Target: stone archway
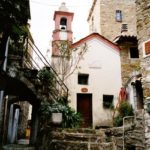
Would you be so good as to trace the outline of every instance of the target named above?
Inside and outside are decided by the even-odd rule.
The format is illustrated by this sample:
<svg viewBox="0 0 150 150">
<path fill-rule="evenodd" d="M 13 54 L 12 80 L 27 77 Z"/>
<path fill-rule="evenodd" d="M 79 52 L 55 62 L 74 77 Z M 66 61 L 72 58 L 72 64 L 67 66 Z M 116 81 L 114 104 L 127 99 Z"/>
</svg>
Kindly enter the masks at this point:
<svg viewBox="0 0 150 150">
<path fill-rule="evenodd" d="M 28 107 L 28 103 L 26 103 L 31 101 L 29 100 L 27 100 L 27 102 L 23 99 L 19 99 L 16 97 L 7 96 L 7 101 L 5 104 L 4 122 L 3 127 L 3 142 L 9 144 L 11 144 L 16 143 L 19 138 L 27 138 L 25 136 L 25 130 L 27 127 L 27 125 L 28 119 L 26 115 L 28 115 L 26 111 L 26 113 L 22 110 Z M 36 140 L 36 136 L 38 131 L 38 113 L 37 113 L 39 106 L 38 102 L 37 104 L 31 104 L 33 108 L 32 112 L 31 123 L 30 129 L 31 131 L 30 142 L 28 142 L 32 145 L 35 144 Z M 19 128 L 20 123 L 22 123 L 23 121 L 24 126 L 20 126 L 22 127 L 22 132 L 20 132 L 18 126 Z M 19 133 L 21 136 L 19 137 Z M 18 121 L 21 120 L 21 122 Z M 24 108 L 23 107 L 24 104 Z"/>
<path fill-rule="evenodd" d="M 3 144 L 16 142 L 15 140 L 15 136 L 14 136 L 16 129 L 14 131 L 15 126 L 17 127 L 19 119 L 20 111 L 22 106 L 18 104 L 21 102 L 25 102 L 26 101 L 31 104 L 33 108 L 31 122 L 31 132 L 30 143 L 31 145 L 35 144 L 36 140 L 36 136 L 38 131 L 38 116 L 39 118 L 37 111 L 39 107 L 40 101 L 37 97 L 39 96 L 40 97 L 39 95 L 36 95 L 35 85 L 30 82 L 25 78 L 24 79 L 23 77 L 24 81 L 17 79 L 19 78 L 14 78 L 9 76 L 5 74 L 5 76 L 3 76 L 5 82 L 3 87 L 0 88 L 4 91 L 3 105 L 2 110 L 3 108 L 3 112 L 2 116 L 4 116 L 3 119 L 3 124 L 2 129 L 3 127 L 2 134 L 1 133 L 2 137 Z M 19 110 L 13 107 L 17 105 L 21 107 L 20 108 Z M 9 128 L 12 129 L 14 130 L 12 131 L 10 131 Z M 12 135 L 13 132 L 13 137 Z"/>
</svg>

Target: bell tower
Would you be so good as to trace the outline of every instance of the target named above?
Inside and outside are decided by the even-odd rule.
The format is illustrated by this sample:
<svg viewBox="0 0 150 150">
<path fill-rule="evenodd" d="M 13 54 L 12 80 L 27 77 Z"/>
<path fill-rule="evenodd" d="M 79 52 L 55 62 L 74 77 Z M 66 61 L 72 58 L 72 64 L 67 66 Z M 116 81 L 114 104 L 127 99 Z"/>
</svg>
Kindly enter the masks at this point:
<svg viewBox="0 0 150 150">
<path fill-rule="evenodd" d="M 52 55 L 54 56 L 59 54 L 58 48 L 57 48 L 54 46 L 62 41 L 67 41 L 71 43 L 72 43 L 72 22 L 74 14 L 75 13 L 68 12 L 68 10 L 64 2 L 63 2 L 59 8 L 59 10 L 57 11 L 55 11 L 53 20 L 55 21 L 55 26 L 53 32 L 52 39 L 53 37 L 52 46 Z"/>
</svg>

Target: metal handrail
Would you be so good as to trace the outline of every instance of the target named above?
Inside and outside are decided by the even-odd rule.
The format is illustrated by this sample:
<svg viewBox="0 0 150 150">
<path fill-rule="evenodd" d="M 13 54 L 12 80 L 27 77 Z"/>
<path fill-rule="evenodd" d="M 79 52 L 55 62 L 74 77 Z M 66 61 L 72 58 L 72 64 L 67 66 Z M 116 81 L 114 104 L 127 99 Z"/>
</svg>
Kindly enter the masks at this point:
<svg viewBox="0 0 150 150">
<path fill-rule="evenodd" d="M 28 65 L 28 68 L 31 69 L 35 69 L 39 70 L 43 68 L 43 67 L 47 67 L 51 69 L 49 70 L 54 74 L 57 85 L 56 88 L 55 86 L 57 93 L 56 91 L 57 95 L 56 97 L 60 96 L 59 95 L 60 90 L 63 90 L 61 91 L 65 92 L 66 95 L 64 95 L 68 97 L 68 89 L 67 87 L 63 82 L 59 76 L 56 72 L 52 67 L 50 64 L 38 48 L 32 41 L 28 39 L 26 44 L 29 46 L 27 46 L 29 50 L 30 47 L 32 52 L 33 52 L 33 57 L 28 51 L 28 49 L 26 52 L 28 56 L 28 59 L 24 58 L 24 62 L 26 63 L 26 66 L 28 62 L 30 65 Z"/>
<path fill-rule="evenodd" d="M 125 119 L 129 118 L 133 118 L 134 120 L 134 116 L 125 116 L 127 117 L 123 117 L 123 150 L 125 150 L 125 135 L 124 131 L 125 133 L 125 129 L 124 122 L 125 124 Z"/>
</svg>

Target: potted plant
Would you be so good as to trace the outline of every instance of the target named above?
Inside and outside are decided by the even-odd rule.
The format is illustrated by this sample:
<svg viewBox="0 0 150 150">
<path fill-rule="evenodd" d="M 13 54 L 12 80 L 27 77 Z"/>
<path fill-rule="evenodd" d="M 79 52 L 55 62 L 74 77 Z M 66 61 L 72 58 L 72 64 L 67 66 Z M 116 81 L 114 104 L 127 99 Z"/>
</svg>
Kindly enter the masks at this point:
<svg viewBox="0 0 150 150">
<path fill-rule="evenodd" d="M 47 122 L 47 118 L 49 120 L 50 118 L 51 123 L 54 124 L 58 124 L 61 126 L 59 127 L 68 128 L 72 128 L 77 127 L 81 124 L 82 120 L 81 116 L 78 112 L 74 112 L 76 111 L 74 110 L 69 106 L 63 103 L 59 102 L 55 102 L 51 104 L 49 103 L 42 104 L 40 110 L 42 117 L 45 120 L 42 122 Z"/>
<path fill-rule="evenodd" d="M 56 102 L 55 102 L 51 104 L 50 103 L 46 103 L 41 105 L 40 111 L 42 118 L 46 120 L 48 118 L 50 118 L 50 122 L 52 122 L 54 124 L 61 124 L 63 116 L 62 114 L 63 110 L 64 112 L 65 106 L 60 103 Z"/>
<path fill-rule="evenodd" d="M 65 108 L 65 106 L 60 103 L 56 102 L 55 103 L 51 105 L 51 120 L 53 124 L 61 124 L 63 119 L 63 114 L 62 113 L 64 112 Z"/>
</svg>

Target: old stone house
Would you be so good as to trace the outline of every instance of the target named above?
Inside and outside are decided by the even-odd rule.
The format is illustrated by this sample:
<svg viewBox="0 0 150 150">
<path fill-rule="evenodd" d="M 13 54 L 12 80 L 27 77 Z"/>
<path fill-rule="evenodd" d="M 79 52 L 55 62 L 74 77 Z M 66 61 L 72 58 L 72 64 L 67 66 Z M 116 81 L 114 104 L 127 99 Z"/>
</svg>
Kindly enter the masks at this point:
<svg viewBox="0 0 150 150">
<path fill-rule="evenodd" d="M 146 150 L 150 149 L 149 141 L 150 139 L 150 132 L 149 128 L 150 118 L 149 112 L 150 88 L 150 83 L 149 85 L 150 77 L 150 72 L 149 68 L 150 62 L 149 56 L 150 52 L 150 18 L 149 20 L 150 14 L 150 2 L 147 0 L 136 0 L 137 14 L 137 30 L 138 46 L 140 55 L 141 63 L 142 82 L 143 93 L 144 103 L 144 111 L 145 109 L 144 118 L 144 122 L 145 126 L 144 130 L 145 136 L 145 148 Z"/>
<path fill-rule="evenodd" d="M 143 107 L 143 100 L 142 102 L 143 97 L 142 88 L 140 78 L 141 80 L 140 63 L 138 45 L 137 35 L 136 18 L 136 5 L 135 0 L 127 0 L 129 1 L 123 0 L 118 1 L 116 0 L 94 0 L 91 9 L 89 13 L 88 19 L 90 32 L 97 32 L 101 34 L 105 37 L 107 38 L 120 47 L 121 69 L 122 84 L 126 89 L 127 93 L 127 97 L 130 102 L 134 108 L 135 109 L 139 109 Z"/>
<path fill-rule="evenodd" d="M 113 41 L 116 37 L 120 36 L 123 32 L 126 32 L 125 35 L 132 35 L 136 36 L 137 35 L 136 30 L 136 13 L 135 0 L 119 0 L 121 1 L 115 0 L 93 0 L 93 3 L 89 13 L 88 19 L 87 20 L 89 24 L 89 31 L 90 33 L 94 32 L 98 32 L 99 33 L 111 41 Z"/>
</svg>

